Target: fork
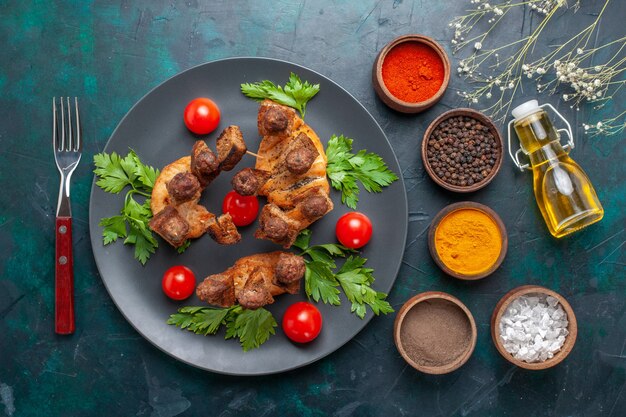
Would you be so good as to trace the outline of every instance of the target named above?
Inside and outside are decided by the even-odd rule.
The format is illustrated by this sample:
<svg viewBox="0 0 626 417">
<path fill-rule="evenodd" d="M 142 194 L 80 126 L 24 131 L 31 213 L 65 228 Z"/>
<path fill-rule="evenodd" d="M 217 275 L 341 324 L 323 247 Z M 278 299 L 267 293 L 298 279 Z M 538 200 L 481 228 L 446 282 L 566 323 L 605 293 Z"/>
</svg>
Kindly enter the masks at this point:
<svg viewBox="0 0 626 417">
<path fill-rule="evenodd" d="M 64 98 L 60 96 L 60 120 L 58 115 L 56 98 L 53 98 L 53 144 L 55 161 L 61 177 L 55 225 L 56 240 L 55 255 L 55 333 L 60 334 L 71 334 L 75 331 L 74 310 L 73 279 L 72 232 L 72 219 L 70 201 L 70 179 L 81 158 L 82 150 L 81 129 L 77 97 L 74 98 L 75 115 L 73 120 L 70 100 L 67 96 L 64 104 Z"/>
</svg>

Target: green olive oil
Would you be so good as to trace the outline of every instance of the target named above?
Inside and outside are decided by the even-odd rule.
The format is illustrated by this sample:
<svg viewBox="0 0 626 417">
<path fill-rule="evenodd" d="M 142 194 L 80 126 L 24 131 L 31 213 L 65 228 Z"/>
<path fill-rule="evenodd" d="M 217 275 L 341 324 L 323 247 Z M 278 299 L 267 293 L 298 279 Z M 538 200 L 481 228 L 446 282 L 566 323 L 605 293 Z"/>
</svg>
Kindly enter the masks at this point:
<svg viewBox="0 0 626 417">
<path fill-rule="evenodd" d="M 522 151 L 528 156 L 533 174 L 533 180 L 534 191 L 538 205 L 550 232 L 553 236 L 560 238 L 601 220 L 604 214 L 603 208 L 589 179 L 585 173 L 575 161 L 571 159 L 559 141 L 559 135 L 552 124 L 546 112 L 537 106 L 536 110 L 516 118 L 513 124 L 521 145 Z"/>
</svg>

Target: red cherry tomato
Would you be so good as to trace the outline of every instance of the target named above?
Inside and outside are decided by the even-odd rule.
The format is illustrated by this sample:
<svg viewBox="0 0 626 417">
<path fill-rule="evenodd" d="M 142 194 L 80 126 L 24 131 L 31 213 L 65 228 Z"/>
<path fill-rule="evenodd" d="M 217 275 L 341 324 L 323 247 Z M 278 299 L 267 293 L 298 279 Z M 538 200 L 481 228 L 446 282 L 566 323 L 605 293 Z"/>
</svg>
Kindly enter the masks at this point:
<svg viewBox="0 0 626 417">
<path fill-rule="evenodd" d="M 372 234 L 372 224 L 369 218 L 364 214 L 357 212 L 349 212 L 339 218 L 336 224 L 336 235 L 340 243 L 345 246 L 354 249 L 361 248 L 369 242 Z"/>
<path fill-rule="evenodd" d="M 167 296 L 175 300 L 182 300 L 188 298 L 194 292 L 196 284 L 196 279 L 194 273 L 188 268 L 179 264 L 178 266 L 174 266 L 168 269 L 165 273 L 162 280 L 162 289 Z"/>
<path fill-rule="evenodd" d="M 233 222 L 236 226 L 246 226 L 254 222 L 258 214 L 259 208 L 258 199 L 254 196 L 243 196 L 234 191 L 230 191 L 223 200 L 222 211 L 231 215 Z"/>
<path fill-rule="evenodd" d="M 315 339 L 320 333 L 322 326 L 322 317 L 320 312 L 313 304 L 306 302 L 297 302 L 288 307 L 283 317 L 282 326 L 284 331 L 288 338 L 297 343 L 306 343 Z"/>
<path fill-rule="evenodd" d="M 189 130 L 196 134 L 202 135 L 210 133 L 217 128 L 220 120 L 220 111 L 216 103 L 209 99 L 200 97 L 189 102 L 184 111 L 184 122 Z"/>
</svg>

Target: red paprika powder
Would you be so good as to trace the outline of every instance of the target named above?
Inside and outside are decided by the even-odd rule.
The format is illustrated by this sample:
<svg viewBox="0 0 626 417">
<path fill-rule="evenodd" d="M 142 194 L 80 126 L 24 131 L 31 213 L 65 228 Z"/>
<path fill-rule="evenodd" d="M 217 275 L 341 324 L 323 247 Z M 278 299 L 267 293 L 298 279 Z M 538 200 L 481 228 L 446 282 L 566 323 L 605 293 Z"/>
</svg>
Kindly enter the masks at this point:
<svg viewBox="0 0 626 417">
<path fill-rule="evenodd" d="M 382 72 L 383 82 L 392 95 L 401 100 L 412 103 L 423 102 L 434 96 L 439 90 L 443 83 L 444 77 L 444 64 L 435 50 L 429 46 L 418 42 L 404 42 L 393 47 L 386 56 L 382 65 Z"/>
</svg>

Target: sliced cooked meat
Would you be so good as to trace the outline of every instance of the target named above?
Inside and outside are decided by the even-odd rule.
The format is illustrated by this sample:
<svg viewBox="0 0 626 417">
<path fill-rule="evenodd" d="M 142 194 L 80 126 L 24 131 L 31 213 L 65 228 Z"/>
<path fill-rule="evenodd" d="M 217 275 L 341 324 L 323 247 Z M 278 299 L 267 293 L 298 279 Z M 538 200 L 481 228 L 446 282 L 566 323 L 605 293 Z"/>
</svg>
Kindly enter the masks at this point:
<svg viewBox="0 0 626 417">
<path fill-rule="evenodd" d="M 193 146 L 191 154 L 191 171 L 198 179 L 203 188 L 211 183 L 219 174 L 219 162 L 217 157 L 213 151 L 208 147 L 204 141 L 198 139 Z"/>
<path fill-rule="evenodd" d="M 256 309 L 273 302 L 275 296 L 286 293 L 295 294 L 299 292 L 301 279 L 304 273 L 299 271 L 298 260 L 299 256 L 285 252 L 275 251 L 275 252 L 255 254 L 240 258 L 234 264 L 224 272 L 207 277 L 196 289 L 196 293 L 200 299 L 209 303 L 227 308 L 238 302 L 243 308 Z M 278 270 L 282 270 L 283 281 L 291 279 L 290 283 L 280 282 Z M 299 272 L 300 277 L 296 278 Z"/>
<path fill-rule="evenodd" d="M 257 309 L 266 305 L 275 302 L 269 290 L 265 274 L 262 268 L 257 267 L 250 274 L 244 286 L 237 296 L 237 298 L 241 306 L 247 309 Z"/>
<path fill-rule="evenodd" d="M 298 222 L 291 219 L 276 205 L 269 203 L 264 206 L 261 212 L 259 223 L 260 227 L 255 233 L 256 238 L 269 240 L 288 248 L 292 245 L 300 231 Z"/>
<path fill-rule="evenodd" d="M 266 171 L 250 168 L 245 168 L 240 171 L 232 178 L 231 183 L 234 190 L 239 194 L 245 196 L 249 196 L 256 195 L 260 189 L 270 177 L 272 174 Z"/>
<path fill-rule="evenodd" d="M 283 284 L 290 284 L 303 278 L 306 270 L 306 266 L 303 257 L 289 253 L 281 253 L 275 268 L 276 279 Z"/>
<path fill-rule="evenodd" d="M 196 287 L 196 293 L 199 299 L 213 305 L 224 307 L 229 307 L 235 304 L 235 288 L 232 275 L 220 274 L 216 274 L 208 277 Z"/>
<path fill-rule="evenodd" d="M 149 223 L 150 228 L 157 233 L 170 244 L 175 247 L 180 247 L 185 241 L 190 228 L 188 223 L 178 212 L 173 206 L 166 206 L 163 210 L 154 216 Z"/>
<path fill-rule="evenodd" d="M 196 176 L 189 172 L 180 172 L 173 177 L 166 185 L 167 190 L 173 200 L 174 205 L 191 200 L 199 197 L 201 190 L 200 182 L 198 180 Z"/>
<path fill-rule="evenodd" d="M 228 171 L 232 170 L 241 159 L 246 152 L 247 148 L 243 138 L 242 132 L 238 126 L 230 125 L 220 135 L 216 141 L 216 147 L 218 156 L 219 166 L 221 170 Z"/>
<path fill-rule="evenodd" d="M 299 144 L 287 154 L 285 161 L 287 168 L 291 173 L 299 175 L 308 171 L 319 154 L 319 153 L 311 141 L 306 134 L 300 133 L 295 141 Z"/>
<path fill-rule="evenodd" d="M 207 230 L 209 234 L 217 243 L 225 245 L 231 245 L 240 241 L 241 237 L 234 223 L 230 214 L 226 213 L 218 217 L 211 218 L 208 223 Z"/>
<path fill-rule="evenodd" d="M 332 203 L 328 197 L 324 194 L 314 194 L 303 199 L 300 206 L 302 212 L 307 219 L 313 221 L 318 219 L 327 213 L 332 206 Z"/>
<path fill-rule="evenodd" d="M 288 107 L 271 103 L 275 105 L 269 105 L 261 108 L 258 115 L 258 129 L 261 136 L 283 135 L 286 136 L 290 135 L 294 124 L 294 117 L 297 117 L 294 110 Z"/>
</svg>

